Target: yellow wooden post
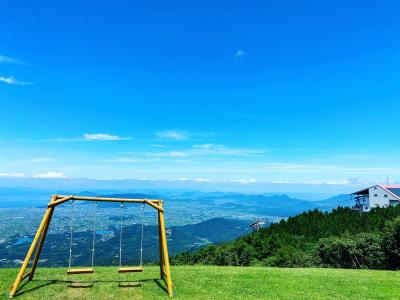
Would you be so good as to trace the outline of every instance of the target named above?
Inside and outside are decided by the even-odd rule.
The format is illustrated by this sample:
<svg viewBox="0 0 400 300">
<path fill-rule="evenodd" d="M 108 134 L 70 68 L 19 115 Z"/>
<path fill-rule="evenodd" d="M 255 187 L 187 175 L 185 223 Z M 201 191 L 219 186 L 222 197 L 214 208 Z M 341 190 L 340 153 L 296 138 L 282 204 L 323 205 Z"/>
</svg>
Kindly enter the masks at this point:
<svg viewBox="0 0 400 300">
<path fill-rule="evenodd" d="M 163 211 L 159 211 L 159 216 L 161 231 L 162 249 L 164 260 L 165 270 L 165 274 L 167 286 L 168 293 L 170 297 L 173 297 L 173 292 L 172 281 L 170 271 L 169 257 L 168 252 L 166 234 L 165 226 L 164 213 Z M 160 202 L 161 206 L 162 208 L 162 202 Z"/>
<path fill-rule="evenodd" d="M 158 210 L 158 234 L 159 246 L 159 250 L 160 262 L 159 260 L 160 268 L 160 278 L 163 279 L 164 277 L 164 265 L 163 250 L 161 234 L 161 226 L 160 217 L 160 213 Z M 158 203 L 159 206 L 162 207 L 162 202 L 161 199 Z"/>
<path fill-rule="evenodd" d="M 50 212 L 49 217 L 45 225 L 39 241 L 39 242 L 35 255 L 31 268 L 31 270 L 29 273 L 29 279 L 27 280 L 31 281 L 33 279 L 38 261 L 39 260 L 42 249 L 47 233 L 51 220 L 54 211 L 54 207 L 50 207 L 51 211 Z M 53 195 L 50 202 L 51 203 L 57 200 L 57 195 Z"/>
<path fill-rule="evenodd" d="M 36 234 L 28 251 L 24 261 L 18 274 L 11 290 L 9 296 L 10 298 L 14 297 L 16 293 L 20 283 L 23 277 L 30 260 L 38 240 L 45 226 L 52 211 L 52 209 L 48 208 L 36 233 Z"/>
</svg>

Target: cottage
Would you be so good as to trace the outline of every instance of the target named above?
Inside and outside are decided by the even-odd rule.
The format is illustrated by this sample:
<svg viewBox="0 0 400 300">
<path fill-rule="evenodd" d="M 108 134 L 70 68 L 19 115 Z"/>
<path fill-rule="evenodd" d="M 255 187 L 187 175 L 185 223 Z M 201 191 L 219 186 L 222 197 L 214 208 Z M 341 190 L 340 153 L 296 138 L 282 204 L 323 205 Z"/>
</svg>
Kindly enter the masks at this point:
<svg viewBox="0 0 400 300">
<path fill-rule="evenodd" d="M 355 192 L 351 194 L 352 198 L 355 202 L 353 209 L 363 212 L 369 211 L 371 209 L 377 207 L 385 207 L 398 205 L 400 202 L 400 185 L 388 185 L 378 184 L 362 190 Z"/>
</svg>

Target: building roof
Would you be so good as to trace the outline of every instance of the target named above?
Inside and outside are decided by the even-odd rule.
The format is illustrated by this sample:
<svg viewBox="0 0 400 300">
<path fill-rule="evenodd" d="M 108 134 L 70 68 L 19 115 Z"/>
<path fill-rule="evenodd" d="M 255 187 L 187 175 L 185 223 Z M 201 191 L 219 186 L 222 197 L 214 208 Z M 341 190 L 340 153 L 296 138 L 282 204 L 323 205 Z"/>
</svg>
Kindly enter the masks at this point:
<svg viewBox="0 0 400 300">
<path fill-rule="evenodd" d="M 389 191 L 400 199 L 400 185 L 380 185 L 384 188 Z"/>
<path fill-rule="evenodd" d="M 369 188 L 364 188 L 366 189 L 361 190 L 351 193 L 351 195 L 362 194 L 368 194 L 369 190 Z"/>
<path fill-rule="evenodd" d="M 368 194 L 369 192 L 369 188 L 376 186 L 378 186 L 385 190 L 390 194 L 396 198 L 396 199 L 400 200 L 400 185 L 392 185 L 378 184 L 368 188 L 352 193 L 352 195 L 361 194 Z"/>
</svg>

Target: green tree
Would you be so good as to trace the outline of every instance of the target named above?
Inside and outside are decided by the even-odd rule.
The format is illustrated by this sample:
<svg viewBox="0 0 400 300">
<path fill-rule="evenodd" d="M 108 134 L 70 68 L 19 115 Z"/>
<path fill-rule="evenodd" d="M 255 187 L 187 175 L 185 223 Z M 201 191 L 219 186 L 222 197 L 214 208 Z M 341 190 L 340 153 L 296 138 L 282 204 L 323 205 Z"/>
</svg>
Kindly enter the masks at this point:
<svg viewBox="0 0 400 300">
<path fill-rule="evenodd" d="M 400 265 L 400 216 L 395 219 L 387 222 L 384 228 L 383 235 L 383 247 L 386 257 L 387 267 L 391 269 L 399 269 Z"/>
</svg>

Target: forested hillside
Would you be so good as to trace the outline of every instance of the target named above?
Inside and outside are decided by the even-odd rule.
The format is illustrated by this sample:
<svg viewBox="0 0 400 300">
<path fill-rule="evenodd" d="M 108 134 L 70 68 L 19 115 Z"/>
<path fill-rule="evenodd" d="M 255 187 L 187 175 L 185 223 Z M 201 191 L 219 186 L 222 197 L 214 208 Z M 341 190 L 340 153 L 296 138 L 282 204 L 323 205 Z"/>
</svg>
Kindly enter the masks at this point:
<svg viewBox="0 0 400 300">
<path fill-rule="evenodd" d="M 239 238 L 234 241 L 217 245 L 210 245 L 194 253 L 182 253 L 173 258 L 173 264 L 205 264 L 246 266 L 255 265 L 295 267 L 328 266 L 332 267 L 355 268 L 396 269 L 400 267 L 400 207 L 378 208 L 374 209 L 370 212 L 361 214 L 348 208 L 339 207 L 331 212 L 323 212 L 315 210 L 301 214 Z"/>
</svg>

